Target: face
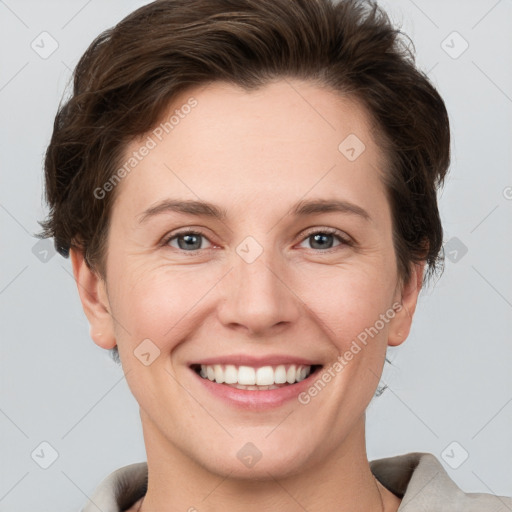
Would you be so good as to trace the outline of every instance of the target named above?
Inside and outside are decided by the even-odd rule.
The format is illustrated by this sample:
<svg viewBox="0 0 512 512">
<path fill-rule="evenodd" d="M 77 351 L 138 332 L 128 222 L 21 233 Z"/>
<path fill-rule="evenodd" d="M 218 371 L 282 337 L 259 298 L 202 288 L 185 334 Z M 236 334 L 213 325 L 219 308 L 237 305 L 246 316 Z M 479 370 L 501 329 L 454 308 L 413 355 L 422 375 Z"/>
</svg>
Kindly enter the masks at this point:
<svg viewBox="0 0 512 512">
<path fill-rule="evenodd" d="M 417 296 L 417 282 L 400 287 L 392 238 L 392 218 L 382 178 L 386 163 L 372 136 L 368 118 L 361 106 L 326 89 L 301 81 L 278 81 L 250 93 L 221 82 L 188 91 L 175 100 L 164 122 L 176 114 L 171 127 L 156 129 L 130 144 L 125 157 L 138 160 L 117 186 L 107 246 L 106 283 L 93 277 L 75 256 L 75 273 L 89 289 L 95 286 L 97 302 L 84 303 L 95 342 L 107 349 L 117 344 L 127 381 L 140 406 L 146 441 L 167 452 L 178 453 L 214 473 L 254 478 L 269 473 L 282 476 L 299 472 L 305 467 L 332 459 L 362 442 L 364 426 L 364 412 L 378 384 L 388 344 L 398 344 L 406 337 Z"/>
</svg>

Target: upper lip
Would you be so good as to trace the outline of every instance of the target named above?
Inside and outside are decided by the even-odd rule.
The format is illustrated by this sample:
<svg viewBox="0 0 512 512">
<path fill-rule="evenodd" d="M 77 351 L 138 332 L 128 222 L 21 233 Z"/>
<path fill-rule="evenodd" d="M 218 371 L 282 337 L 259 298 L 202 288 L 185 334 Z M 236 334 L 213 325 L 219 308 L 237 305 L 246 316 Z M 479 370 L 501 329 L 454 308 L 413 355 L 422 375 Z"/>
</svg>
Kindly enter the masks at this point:
<svg viewBox="0 0 512 512">
<path fill-rule="evenodd" d="M 279 354 L 263 356 L 250 356 L 246 354 L 230 354 L 230 355 L 205 358 L 191 362 L 188 366 L 199 365 L 213 365 L 218 364 L 255 367 L 272 366 L 283 364 L 288 365 L 292 364 L 309 366 L 320 365 L 320 362 L 300 357 L 288 355 L 279 355 Z"/>
</svg>

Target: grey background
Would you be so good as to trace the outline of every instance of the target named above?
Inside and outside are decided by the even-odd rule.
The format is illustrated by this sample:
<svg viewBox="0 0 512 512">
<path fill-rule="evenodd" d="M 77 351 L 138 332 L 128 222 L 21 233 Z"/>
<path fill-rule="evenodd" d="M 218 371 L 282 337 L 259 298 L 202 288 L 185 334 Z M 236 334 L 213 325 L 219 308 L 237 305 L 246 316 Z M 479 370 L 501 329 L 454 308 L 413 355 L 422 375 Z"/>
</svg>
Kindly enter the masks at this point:
<svg viewBox="0 0 512 512">
<path fill-rule="evenodd" d="M 404 0 L 381 2 L 415 42 L 419 67 L 428 72 L 447 104 L 452 124 L 453 158 L 450 176 L 441 197 L 447 257 L 446 271 L 436 285 L 422 293 L 412 332 L 405 345 L 388 353 L 394 365 L 387 365 L 382 384 L 389 386 L 368 408 L 368 451 L 370 459 L 412 451 L 435 453 L 457 484 L 467 491 L 512 495 L 512 273 L 511 268 L 512 246 L 512 122 L 512 4 L 511 0 L 450 1 Z M 129 391 L 120 368 L 90 340 L 88 327 L 71 274 L 71 264 L 32 237 L 45 213 L 42 195 L 42 157 L 50 136 L 55 112 L 76 61 L 96 35 L 145 2 L 130 0 L 76 0 L 60 1 L 0 0 L 0 109 L 1 172 L 0 203 L 1 242 L 0 307 L 1 321 L 0 394 L 0 511 L 77 511 L 103 478 L 115 468 L 146 459 L 136 403 Z M 55 52 L 43 59 L 31 46 L 32 41 L 40 53 L 51 50 L 52 40 L 39 34 L 46 30 L 59 45 Z M 59 456 L 46 470 L 40 466 L 52 462 L 52 449 L 40 443 L 47 441 Z M 459 56 L 466 40 L 470 47 Z"/>
</svg>

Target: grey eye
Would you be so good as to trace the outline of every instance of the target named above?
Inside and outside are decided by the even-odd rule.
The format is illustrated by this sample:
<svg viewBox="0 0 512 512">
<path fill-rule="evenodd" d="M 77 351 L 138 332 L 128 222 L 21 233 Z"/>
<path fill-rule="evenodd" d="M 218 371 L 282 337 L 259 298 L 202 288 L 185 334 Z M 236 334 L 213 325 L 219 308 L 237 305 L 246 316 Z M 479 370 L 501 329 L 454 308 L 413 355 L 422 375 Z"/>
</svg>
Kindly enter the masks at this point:
<svg viewBox="0 0 512 512">
<path fill-rule="evenodd" d="M 171 238 L 169 239 L 168 244 L 178 249 L 186 251 L 193 251 L 197 250 L 204 249 L 203 245 L 203 241 L 207 240 L 205 236 L 199 233 L 191 232 L 187 232 L 185 233 L 180 233 L 176 234 Z M 172 243 L 177 240 L 177 247 Z"/>
<path fill-rule="evenodd" d="M 330 233 L 320 231 L 315 233 L 308 235 L 302 243 L 309 241 L 310 243 L 310 248 L 315 249 L 322 250 L 329 249 L 335 246 L 334 243 L 335 239 L 340 239 L 337 235 Z M 339 241 L 337 245 L 341 244 Z"/>
</svg>

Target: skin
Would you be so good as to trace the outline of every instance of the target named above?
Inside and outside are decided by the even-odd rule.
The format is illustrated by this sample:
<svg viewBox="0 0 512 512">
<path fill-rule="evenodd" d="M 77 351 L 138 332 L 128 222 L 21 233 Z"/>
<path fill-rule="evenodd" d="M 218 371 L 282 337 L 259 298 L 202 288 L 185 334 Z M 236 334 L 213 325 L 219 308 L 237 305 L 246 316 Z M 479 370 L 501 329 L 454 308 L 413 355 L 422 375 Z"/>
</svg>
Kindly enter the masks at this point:
<svg viewBox="0 0 512 512">
<path fill-rule="evenodd" d="M 249 93 L 224 82 L 186 91 L 171 105 L 170 114 L 193 95 L 199 104 L 118 184 L 107 244 L 106 281 L 85 264 L 80 250 L 71 251 L 73 270 L 94 343 L 108 350 L 117 344 L 127 381 L 139 405 L 149 468 L 149 486 L 141 511 L 155 510 L 256 511 L 381 511 L 381 495 L 387 512 L 397 510 L 400 500 L 375 481 L 369 467 L 365 446 L 365 410 L 378 385 L 388 345 L 398 346 L 408 335 L 421 284 L 423 265 L 414 265 L 410 282 L 400 282 L 392 239 L 392 218 L 382 179 L 386 161 L 373 139 L 368 116 L 360 105 L 325 88 L 300 80 L 280 80 Z M 256 355 L 287 354 L 320 362 L 327 367 L 349 348 L 352 341 L 398 301 L 403 306 L 385 326 L 309 404 L 303 406 L 295 399 L 269 411 L 240 410 L 211 395 L 188 367 L 191 361 L 234 353 Z M 166 198 L 210 201 L 227 211 L 225 221 L 169 211 L 138 223 L 142 212 Z M 348 212 L 327 212 L 296 218 L 288 212 L 300 199 L 337 199 L 351 202 L 368 212 L 369 220 Z M 201 248 L 194 251 L 180 249 L 176 238 L 162 245 L 166 236 L 188 227 L 204 232 Z M 329 238 L 330 249 L 317 248 L 310 235 L 333 227 L 352 240 L 352 245 Z M 367 147 L 352 163 L 337 148 L 349 134 L 355 134 Z M 263 253 L 249 265 L 235 250 L 248 235 L 261 245 Z M 160 349 L 160 355 L 147 367 L 132 352 L 147 338 Z M 249 441 L 263 454 L 261 460 L 250 469 L 240 462 L 236 453 Z M 139 149 L 148 134 L 128 146 L 126 156 Z"/>
</svg>

